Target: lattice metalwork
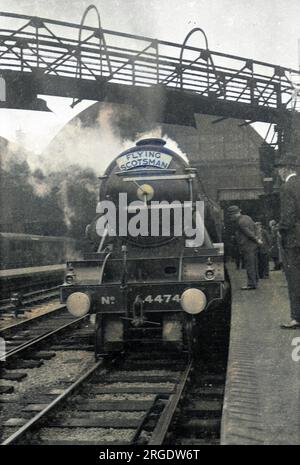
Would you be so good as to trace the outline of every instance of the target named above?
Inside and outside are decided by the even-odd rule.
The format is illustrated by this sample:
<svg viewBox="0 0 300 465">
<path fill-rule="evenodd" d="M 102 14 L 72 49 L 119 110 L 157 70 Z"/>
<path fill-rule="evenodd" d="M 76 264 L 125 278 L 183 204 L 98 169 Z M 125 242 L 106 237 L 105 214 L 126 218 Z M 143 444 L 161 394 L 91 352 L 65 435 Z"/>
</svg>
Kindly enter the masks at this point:
<svg viewBox="0 0 300 465">
<path fill-rule="evenodd" d="M 204 48 L 193 47 L 188 44 L 190 37 L 197 32 L 204 33 L 199 29 L 193 29 L 188 35 L 183 45 L 109 30 L 102 28 L 99 15 L 99 26 L 95 28 L 84 24 L 84 17 L 81 25 L 34 17 L 0 12 L 0 71 L 11 70 L 20 73 L 34 73 L 42 79 L 48 75 L 88 81 L 95 80 L 102 84 L 111 83 L 133 86 L 164 86 L 169 89 L 175 89 L 213 100 L 236 103 L 285 111 L 291 107 L 295 90 L 290 76 L 300 73 L 283 67 L 240 57 L 212 51 L 208 47 L 207 40 Z"/>
</svg>

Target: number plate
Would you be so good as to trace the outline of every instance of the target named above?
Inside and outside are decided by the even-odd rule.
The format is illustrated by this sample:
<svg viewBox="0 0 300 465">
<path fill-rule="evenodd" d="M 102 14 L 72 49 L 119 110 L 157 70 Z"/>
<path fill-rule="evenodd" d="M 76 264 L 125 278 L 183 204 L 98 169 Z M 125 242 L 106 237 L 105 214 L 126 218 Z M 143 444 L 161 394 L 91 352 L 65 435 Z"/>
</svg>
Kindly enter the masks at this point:
<svg viewBox="0 0 300 465">
<path fill-rule="evenodd" d="M 172 302 L 176 302 L 179 303 L 180 301 L 180 295 L 178 294 L 173 295 L 171 294 L 164 294 L 152 295 L 150 294 L 143 298 L 143 302 L 145 303 L 154 304 L 158 303 L 161 304 L 167 304 Z"/>
</svg>

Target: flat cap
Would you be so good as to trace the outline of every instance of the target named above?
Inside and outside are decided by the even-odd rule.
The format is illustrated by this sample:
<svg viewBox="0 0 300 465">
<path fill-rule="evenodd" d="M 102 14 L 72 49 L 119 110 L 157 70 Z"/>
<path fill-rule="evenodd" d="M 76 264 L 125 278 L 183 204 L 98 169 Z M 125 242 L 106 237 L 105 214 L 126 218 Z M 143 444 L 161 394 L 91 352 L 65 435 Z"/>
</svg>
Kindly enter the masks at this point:
<svg viewBox="0 0 300 465">
<path fill-rule="evenodd" d="M 287 167 L 285 166 L 295 167 L 300 166 L 300 161 L 298 157 L 297 157 L 293 154 L 289 152 L 285 154 L 276 161 L 275 162 L 275 167 Z"/>
<path fill-rule="evenodd" d="M 227 211 L 229 215 L 233 215 L 239 213 L 241 210 L 240 209 L 237 205 L 234 205 L 230 206 L 227 210 Z"/>
</svg>

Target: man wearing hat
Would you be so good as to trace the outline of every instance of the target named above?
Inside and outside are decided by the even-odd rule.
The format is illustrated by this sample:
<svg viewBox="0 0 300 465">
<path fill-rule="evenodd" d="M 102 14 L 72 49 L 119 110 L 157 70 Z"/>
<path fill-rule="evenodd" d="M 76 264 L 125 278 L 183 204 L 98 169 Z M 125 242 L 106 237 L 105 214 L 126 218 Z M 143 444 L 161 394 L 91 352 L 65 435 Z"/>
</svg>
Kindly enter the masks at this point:
<svg viewBox="0 0 300 465">
<path fill-rule="evenodd" d="M 291 329 L 300 328 L 300 180 L 296 170 L 298 165 L 297 158 L 289 153 L 282 157 L 276 165 L 280 177 L 283 182 L 280 192 L 281 214 L 279 225 L 279 231 L 281 236 L 281 240 L 284 253 L 284 269 L 286 276 L 288 287 L 290 302 L 291 320 L 287 323 L 280 326 L 285 329 Z"/>
<path fill-rule="evenodd" d="M 239 249 L 243 257 L 248 281 L 247 285 L 241 288 L 243 290 L 252 290 L 257 288 L 257 260 L 256 256 L 257 250 L 257 246 L 262 244 L 262 242 L 257 235 L 257 229 L 255 223 L 250 216 L 241 214 L 240 207 L 233 205 L 228 208 L 229 218 L 236 223 L 237 227 L 236 236 Z"/>
</svg>

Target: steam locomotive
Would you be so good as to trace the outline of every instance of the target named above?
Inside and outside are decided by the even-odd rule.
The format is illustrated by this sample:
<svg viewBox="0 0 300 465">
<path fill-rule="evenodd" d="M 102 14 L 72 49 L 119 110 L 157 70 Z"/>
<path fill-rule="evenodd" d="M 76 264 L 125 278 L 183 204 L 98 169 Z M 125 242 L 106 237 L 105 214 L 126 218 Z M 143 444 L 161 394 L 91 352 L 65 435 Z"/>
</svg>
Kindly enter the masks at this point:
<svg viewBox="0 0 300 465">
<path fill-rule="evenodd" d="M 193 353 L 217 347 L 225 354 L 230 318 L 230 285 L 224 266 L 224 251 L 220 236 L 220 220 L 216 206 L 205 198 L 197 172 L 179 155 L 165 146 L 165 140 L 152 138 L 141 140 L 133 147 L 117 156 L 110 164 L 101 178 L 99 201 L 96 217 L 87 228 L 87 235 L 93 246 L 93 250 L 85 255 L 83 260 L 69 261 L 64 283 L 61 288 L 61 302 L 65 304 L 72 315 L 81 316 L 90 313 L 96 314 L 95 352 L 97 357 L 105 353 L 125 350 L 146 344 L 154 349 L 160 346 Z"/>
</svg>

